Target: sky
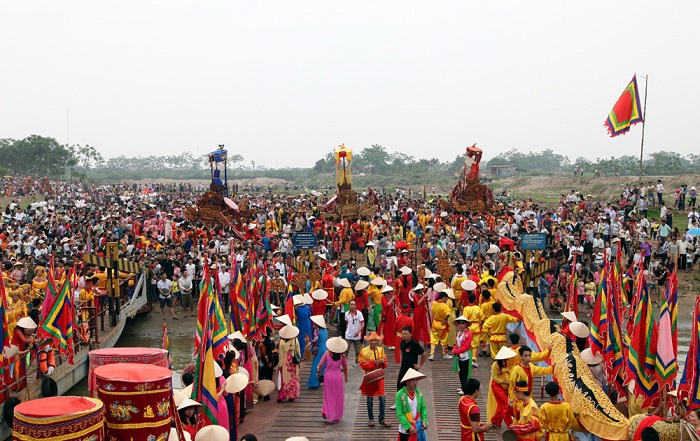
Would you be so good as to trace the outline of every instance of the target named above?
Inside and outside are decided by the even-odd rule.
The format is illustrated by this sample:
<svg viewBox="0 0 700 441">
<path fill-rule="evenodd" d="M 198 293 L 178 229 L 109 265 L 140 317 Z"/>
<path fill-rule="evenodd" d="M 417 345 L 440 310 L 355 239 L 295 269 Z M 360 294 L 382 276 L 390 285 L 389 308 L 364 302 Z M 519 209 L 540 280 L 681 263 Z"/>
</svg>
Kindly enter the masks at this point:
<svg viewBox="0 0 700 441">
<path fill-rule="evenodd" d="M 451 161 L 473 143 L 484 150 L 485 159 L 514 148 L 526 152 L 548 148 L 574 159 L 640 154 L 641 123 L 624 136 L 610 138 L 603 125 L 609 111 L 634 74 L 649 77 L 644 153 L 669 149 L 686 155 L 698 151 L 697 119 L 700 40 L 700 2 L 649 1 L 585 2 L 551 1 L 284 1 L 41 1 L 1 1 L 0 7 L 0 138 L 23 138 L 32 134 L 54 137 L 61 143 L 94 145 L 106 158 L 122 155 L 205 154 L 223 143 L 230 153 L 269 167 L 308 167 L 342 143 L 357 151 L 375 144 L 416 157 Z M 639 87 L 644 94 L 645 80 L 639 77 Z"/>
</svg>

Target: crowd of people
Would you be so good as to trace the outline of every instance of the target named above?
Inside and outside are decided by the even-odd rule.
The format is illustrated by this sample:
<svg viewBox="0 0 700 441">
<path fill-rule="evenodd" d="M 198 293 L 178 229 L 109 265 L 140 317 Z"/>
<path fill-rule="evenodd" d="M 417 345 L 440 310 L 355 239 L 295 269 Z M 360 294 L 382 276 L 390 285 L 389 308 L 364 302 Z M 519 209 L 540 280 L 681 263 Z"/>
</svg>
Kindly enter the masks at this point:
<svg viewBox="0 0 700 441">
<path fill-rule="evenodd" d="M 130 184 L 86 185 L 58 181 L 4 180 L 2 190 L 15 199 L 4 207 L 0 238 L 9 330 L 16 352 L 4 356 L 22 358 L 32 347 L 51 266 L 58 281 L 77 264 L 76 303 L 87 311 L 76 318 L 76 327 L 89 320 L 89 312 L 102 308 L 107 275 L 99 268 L 81 263 L 84 252 L 102 252 L 107 242 L 118 242 L 120 256 L 146 266 L 150 301 L 159 306 L 165 320 L 174 320 L 194 314 L 204 267 L 211 267 L 226 311 L 231 307 L 231 271 L 234 266 L 243 274 L 254 264 L 265 269 L 277 313 L 277 334 L 271 328 L 260 342 L 238 331 L 230 336 L 230 350 L 221 362 L 219 409 L 228 409 L 218 420 L 232 439 L 240 439 L 240 424 L 258 400 L 269 400 L 273 392 L 262 387 L 278 373 L 276 401 L 292 402 L 303 392 L 300 363 L 313 363 L 306 388 L 324 388 L 323 418 L 331 425 L 344 418 L 343 385 L 354 372 L 364 375 L 361 392 L 366 399 L 370 426 L 392 427 L 386 419 L 386 391 L 383 372 L 392 362 L 400 366 L 395 398 L 399 439 L 423 439 L 432 415 L 417 384 L 426 361 L 454 363 L 463 439 L 480 439 L 485 431 L 511 429 L 522 439 L 581 430 L 566 403 L 559 402 L 559 386 L 551 381 L 546 387 L 551 402 L 539 407 L 532 398 L 533 376 L 552 374 L 552 368 L 534 364 L 548 359 L 548 350 L 534 351 L 525 336 L 519 319 L 507 313 L 496 299 L 500 271 L 507 266 L 526 276 L 539 262 L 520 249 L 520 238 L 527 233 L 545 233 L 547 241 L 541 256 L 554 262 L 549 272 L 531 280 L 525 288 L 562 320 L 560 330 L 585 351 L 590 317 L 602 266 L 622 253 L 629 281 L 641 270 L 659 297 L 670 271 L 692 271 L 700 258 L 700 248 L 694 228 L 699 228 L 694 186 L 681 191 L 673 207 L 664 197 L 663 183 L 646 186 L 627 185 L 616 200 L 602 201 L 572 190 L 551 208 L 524 199 L 483 214 L 460 214 L 444 208 L 438 198 L 382 193 L 376 215 L 357 219 L 341 219 L 322 216 L 327 196 L 319 194 L 295 197 L 269 192 L 247 196 L 254 213 L 247 219 L 237 219 L 237 233 L 232 226 L 212 228 L 184 217 L 185 208 L 194 204 L 199 192 L 187 184 Z M 306 259 L 293 247 L 292 236 L 299 232 L 314 232 L 319 240 L 312 259 Z M 202 420 L 195 404 L 180 410 L 193 438 L 200 439 Z M 491 364 L 491 383 L 483 386 L 471 373 L 480 366 L 480 358 Z M 321 275 L 299 287 L 294 276 L 302 266 Z M 565 310 L 565 304 L 573 295 L 583 307 L 578 317 Z M 486 418 L 475 402 L 481 392 L 488 393 Z M 237 392 L 232 385 L 244 369 L 250 378 Z M 660 218 L 647 218 L 650 206 L 660 205 Z M 134 275 L 122 274 L 127 290 L 136 284 Z M 44 201 L 25 203 L 28 196 L 41 194 Z M 592 354 L 586 356 L 593 368 L 601 363 Z M 338 329 L 339 337 L 328 337 L 331 328 Z M 26 380 L 13 385 L 14 390 L 26 386 Z M 692 411 L 687 420 L 698 422 Z M 375 419 L 375 396 L 379 409 Z"/>
</svg>

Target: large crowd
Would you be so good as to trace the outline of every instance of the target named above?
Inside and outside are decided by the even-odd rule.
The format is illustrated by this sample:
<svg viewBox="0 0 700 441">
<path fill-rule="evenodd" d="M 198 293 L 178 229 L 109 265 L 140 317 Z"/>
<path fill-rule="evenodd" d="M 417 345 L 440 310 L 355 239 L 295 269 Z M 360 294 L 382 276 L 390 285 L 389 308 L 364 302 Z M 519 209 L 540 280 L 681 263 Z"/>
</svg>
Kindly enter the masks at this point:
<svg viewBox="0 0 700 441">
<path fill-rule="evenodd" d="M 539 263 L 535 255 L 520 249 L 520 238 L 526 233 L 545 233 L 547 242 L 541 256 L 554 262 L 549 272 L 531 280 L 525 289 L 562 320 L 561 330 L 584 349 L 602 267 L 621 253 L 628 278 L 643 270 L 658 302 L 670 271 L 693 271 L 700 259 L 695 186 L 684 186 L 666 196 L 662 182 L 625 186 L 614 200 L 604 200 L 572 190 L 562 195 L 559 203 L 548 207 L 523 198 L 484 214 L 457 214 L 442 206 L 437 198 L 381 192 L 376 215 L 357 219 L 340 219 L 322 215 L 328 195 L 287 196 L 267 188 L 261 193 L 238 195 L 249 199 L 253 215 L 236 221 L 237 235 L 230 226 L 211 227 L 184 218 L 184 209 L 194 204 L 201 190 L 188 184 L 130 184 L 86 185 L 59 181 L 3 179 L 0 190 L 13 200 L 3 208 L 0 238 L 9 330 L 20 357 L 33 346 L 52 257 L 56 281 L 77 265 L 76 305 L 100 310 L 107 280 L 100 268 L 81 263 L 85 252 L 102 252 L 107 242 L 118 242 L 120 256 L 146 266 L 150 301 L 159 306 L 165 320 L 194 315 L 205 264 L 213 270 L 225 309 L 230 310 L 231 266 L 245 273 L 253 264 L 266 269 L 269 282 L 278 288 L 271 299 L 277 309 L 277 330 L 256 343 L 239 331 L 230 335 L 230 349 L 220 367 L 219 423 L 233 441 L 242 438 L 240 423 L 258 400 L 269 400 L 272 393 L 264 384 L 278 371 L 277 401 L 294 401 L 302 392 L 299 362 L 313 363 L 306 388 L 324 388 L 323 419 L 332 424 L 343 419 L 344 384 L 356 365 L 365 377 L 361 392 L 367 399 L 369 425 L 392 426 L 386 419 L 386 389 L 381 371 L 392 361 L 400 366 L 395 401 L 399 440 L 422 439 L 432 418 L 418 385 L 425 361 L 453 363 L 457 372 L 455 390 L 459 393 L 462 439 L 479 439 L 485 431 L 510 428 L 522 439 L 538 439 L 544 434 L 582 433 L 555 383 L 546 384 L 552 401 L 539 407 L 532 398 L 533 375 L 550 375 L 553 369 L 531 363 L 548 359 L 548 350 L 536 352 L 522 340 L 518 319 L 502 311 L 501 305 L 494 300 L 501 270 L 508 265 L 525 275 Z M 201 405 L 188 401 L 179 413 L 193 439 L 203 439 Z M 307 259 L 293 246 L 294 233 L 313 232 L 319 240 L 312 259 Z M 492 384 L 481 385 L 470 373 L 479 366 L 480 358 L 490 363 Z M 321 276 L 299 287 L 293 277 L 301 265 Z M 581 305 L 578 317 L 565 310 L 565 304 L 573 295 Z M 483 416 L 476 403 L 479 393 L 488 393 L 487 409 Z M 590 354 L 587 358 L 602 387 L 605 379 L 593 368 L 602 362 Z M 133 276 L 123 274 L 127 288 L 137 284 Z M 250 381 L 238 384 L 242 369 L 249 373 Z M 700 430 L 696 411 L 686 417 Z M 648 217 L 650 207 L 660 207 L 660 216 Z M 635 409 L 630 401 L 629 414 L 660 409 Z M 373 398 L 377 397 L 379 412 L 375 422 Z M 338 338 L 327 335 L 332 326 L 338 329 Z M 26 203 L 28 197 L 39 197 L 38 202 Z M 41 369 L 47 376 L 51 367 L 45 364 Z M 77 316 L 77 326 L 89 319 Z M 193 382 L 185 372 L 183 384 Z M 293 296 L 287 301 L 290 282 Z"/>
</svg>

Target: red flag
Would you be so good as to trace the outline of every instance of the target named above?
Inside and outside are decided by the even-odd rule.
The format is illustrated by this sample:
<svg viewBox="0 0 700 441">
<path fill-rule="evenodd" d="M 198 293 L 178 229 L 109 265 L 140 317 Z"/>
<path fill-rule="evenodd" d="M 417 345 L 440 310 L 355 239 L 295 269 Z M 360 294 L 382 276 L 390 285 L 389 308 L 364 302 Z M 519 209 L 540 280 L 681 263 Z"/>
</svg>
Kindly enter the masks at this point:
<svg viewBox="0 0 700 441">
<path fill-rule="evenodd" d="M 640 99 L 635 75 L 622 94 L 618 99 L 605 122 L 606 127 L 610 136 L 613 137 L 624 134 L 630 130 L 631 126 L 639 122 L 643 122 L 643 116 L 641 110 Z"/>
<path fill-rule="evenodd" d="M 577 274 L 576 270 L 577 264 L 577 254 L 574 254 L 573 262 L 571 272 L 571 281 L 568 294 L 566 306 L 566 311 L 573 311 L 578 317 L 578 306 L 577 285 Z"/>
</svg>

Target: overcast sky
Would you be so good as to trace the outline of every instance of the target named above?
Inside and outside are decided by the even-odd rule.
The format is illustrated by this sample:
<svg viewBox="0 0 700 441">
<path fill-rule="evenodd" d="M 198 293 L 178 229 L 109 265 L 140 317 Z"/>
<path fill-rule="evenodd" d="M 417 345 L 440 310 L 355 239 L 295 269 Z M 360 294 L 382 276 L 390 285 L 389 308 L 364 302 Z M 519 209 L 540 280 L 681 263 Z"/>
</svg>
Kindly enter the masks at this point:
<svg viewBox="0 0 700 441">
<path fill-rule="evenodd" d="M 106 157 L 192 152 L 203 154 L 224 143 L 230 152 L 271 167 L 309 166 L 341 143 L 358 151 L 375 143 L 420 158 L 451 160 L 473 142 L 485 150 L 485 159 L 514 147 L 523 151 L 550 148 L 573 159 L 581 154 L 590 158 L 640 153 L 641 123 L 622 137 L 609 138 L 602 123 L 634 73 L 650 76 L 645 151 L 672 150 L 685 154 L 698 151 L 698 107 L 700 2 L 444 1 L 178 1 L 22 1 L 0 2 L 0 138 L 22 138 L 34 133 L 67 141 L 67 111 L 70 143 L 95 145 Z"/>
</svg>

